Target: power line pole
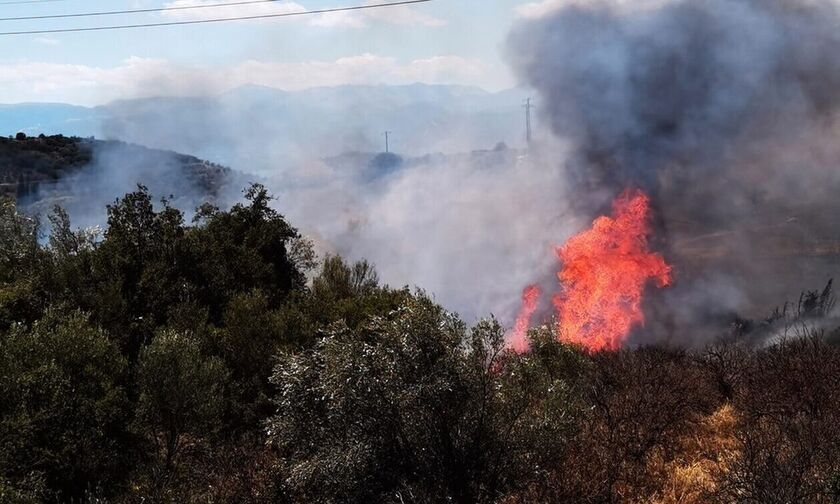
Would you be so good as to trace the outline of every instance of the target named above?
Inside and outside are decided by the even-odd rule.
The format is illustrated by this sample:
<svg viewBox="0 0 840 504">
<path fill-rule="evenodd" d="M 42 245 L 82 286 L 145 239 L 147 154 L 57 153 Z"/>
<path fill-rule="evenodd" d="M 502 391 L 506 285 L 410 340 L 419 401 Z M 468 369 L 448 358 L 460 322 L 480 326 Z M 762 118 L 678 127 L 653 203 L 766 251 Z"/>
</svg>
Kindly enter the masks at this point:
<svg viewBox="0 0 840 504">
<path fill-rule="evenodd" d="M 529 96 L 523 106 L 526 112 L 526 138 L 527 146 L 530 147 L 532 143 L 532 132 L 531 111 L 535 106 L 531 103 L 531 99 Z"/>
<path fill-rule="evenodd" d="M 385 140 L 385 152 L 388 153 L 390 152 L 389 147 L 389 138 L 391 133 L 390 131 L 386 131 L 384 132 Z"/>
</svg>

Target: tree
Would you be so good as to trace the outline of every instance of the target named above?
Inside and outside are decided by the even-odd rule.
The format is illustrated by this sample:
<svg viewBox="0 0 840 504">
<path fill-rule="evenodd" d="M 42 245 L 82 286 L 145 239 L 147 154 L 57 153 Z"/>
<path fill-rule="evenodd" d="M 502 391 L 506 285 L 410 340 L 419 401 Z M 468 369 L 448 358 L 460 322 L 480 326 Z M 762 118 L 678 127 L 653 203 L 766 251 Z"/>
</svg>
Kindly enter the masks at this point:
<svg viewBox="0 0 840 504">
<path fill-rule="evenodd" d="M 384 316 L 396 309 L 412 296 L 407 288 L 395 290 L 386 286 L 380 286 L 378 275 L 373 265 L 364 260 L 349 264 L 339 256 L 327 255 L 323 260 L 320 271 L 312 280 L 311 294 L 300 306 L 315 327 L 324 327 L 341 319 L 351 330 L 375 316 Z"/>
<path fill-rule="evenodd" d="M 96 310 L 96 285 L 92 280 L 94 254 L 96 247 L 97 235 L 95 231 L 74 230 L 71 226 L 70 218 L 66 211 L 59 206 L 55 206 L 49 218 L 50 226 L 49 246 L 45 249 L 49 256 L 43 274 L 51 302 L 56 303 L 60 302 L 67 305 L 81 307 L 89 311 Z"/>
<path fill-rule="evenodd" d="M 138 189 L 108 206 L 108 226 L 102 243 L 96 250 L 92 275 L 97 291 L 92 310 L 106 329 L 113 334 L 122 336 L 121 347 L 133 361 L 141 347 L 151 339 L 156 328 L 165 322 L 169 308 L 191 294 L 190 284 L 186 279 L 193 260 L 185 251 L 183 240 L 185 230 L 182 213 L 163 200 L 161 212 L 155 211 L 151 196 L 145 187 L 138 185 Z"/>
<path fill-rule="evenodd" d="M 138 417 L 142 426 L 156 443 L 164 458 L 164 467 L 167 471 L 173 468 L 185 435 L 190 434 L 199 437 L 210 435 L 220 426 L 224 402 L 224 389 L 230 375 L 221 360 L 214 357 L 204 357 L 201 353 L 199 344 L 187 334 L 170 331 L 165 331 L 156 336 L 152 344 L 142 350 L 138 365 L 138 386 L 140 394 L 138 409 Z"/>
<path fill-rule="evenodd" d="M 237 295 L 230 302 L 224 314 L 224 327 L 216 331 L 216 340 L 218 354 L 232 371 L 231 394 L 233 402 L 230 414 L 231 426 L 259 427 L 259 423 L 267 417 L 271 410 L 269 377 L 274 363 L 275 356 L 283 346 L 289 349 L 289 341 L 285 340 L 282 322 L 276 311 L 270 310 L 268 298 L 262 291 L 256 290 L 251 292 Z"/>
<path fill-rule="evenodd" d="M 30 323 L 40 317 L 46 305 L 43 293 L 44 289 L 42 283 L 46 255 L 38 244 L 39 221 L 21 213 L 12 199 L 0 196 L 0 329 L 8 328 L 14 322 Z"/>
<path fill-rule="evenodd" d="M 196 217 L 196 227 L 192 228 L 188 236 L 193 266 L 192 277 L 199 300 L 209 308 L 211 320 L 218 323 L 221 319 L 227 304 L 235 295 L 259 289 L 266 293 L 271 307 L 279 307 L 291 293 L 304 290 L 306 283 L 305 272 L 312 262 L 311 246 L 270 204 L 272 198 L 263 186 L 254 183 L 245 193 L 247 204 L 236 204 L 227 212 L 207 206 L 200 209 Z"/>
<path fill-rule="evenodd" d="M 268 423 L 269 439 L 288 463 L 280 476 L 290 493 L 301 502 L 450 502 L 471 503 L 494 502 L 516 485 L 516 477 L 533 470 L 535 460 L 549 460 L 551 451 L 564 444 L 574 415 L 570 414 L 572 390 L 560 376 L 551 378 L 537 360 L 525 362 L 503 351 L 503 329 L 491 320 L 468 332 L 461 321 L 421 295 L 408 299 L 398 310 L 385 317 L 374 317 L 353 331 L 344 324 L 335 325 L 326 337 L 309 351 L 282 355 L 271 381 L 278 387 L 277 412 Z M 538 378 L 524 387 L 519 372 Z M 542 446 L 544 450 L 532 460 L 527 451 Z M 540 435 L 555 435 L 543 442 Z"/>
<path fill-rule="evenodd" d="M 126 378 L 126 362 L 102 331 L 91 325 L 85 315 L 79 312 L 51 309 L 29 329 L 17 324 L 6 336 L 0 336 L 0 422 L 0 477 L 19 484 L 41 475 L 48 487 L 61 499 L 80 498 L 87 489 L 105 485 L 114 490 L 122 479 L 133 444 L 133 439 L 128 430 L 132 408 L 123 385 Z"/>
</svg>

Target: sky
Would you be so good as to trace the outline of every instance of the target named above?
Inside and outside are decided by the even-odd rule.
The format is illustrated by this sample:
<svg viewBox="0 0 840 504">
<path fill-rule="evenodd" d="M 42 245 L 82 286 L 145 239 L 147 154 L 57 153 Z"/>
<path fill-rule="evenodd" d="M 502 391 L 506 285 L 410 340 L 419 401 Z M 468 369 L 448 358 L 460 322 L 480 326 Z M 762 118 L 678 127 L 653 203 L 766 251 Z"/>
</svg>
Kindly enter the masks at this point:
<svg viewBox="0 0 840 504">
<path fill-rule="evenodd" d="M 435 0 L 429 3 L 349 12 L 252 21 L 97 32 L 0 36 L 0 103 L 59 102 L 93 107 L 116 100 L 155 96 L 212 96 L 243 85 L 260 85 L 289 90 L 348 84 L 452 84 L 477 86 L 493 92 L 517 85 L 505 61 L 505 41 L 510 28 L 519 18 L 535 16 L 559 4 L 560 0 Z M 390 0 L 284 0 L 260 4 L 89 18 L 0 21 L 0 31 L 14 31 L 158 22 L 300 11 L 386 2 Z M 58 0 L 21 4 L 0 0 L 0 18 L 222 3 L 233 0 Z"/>
</svg>

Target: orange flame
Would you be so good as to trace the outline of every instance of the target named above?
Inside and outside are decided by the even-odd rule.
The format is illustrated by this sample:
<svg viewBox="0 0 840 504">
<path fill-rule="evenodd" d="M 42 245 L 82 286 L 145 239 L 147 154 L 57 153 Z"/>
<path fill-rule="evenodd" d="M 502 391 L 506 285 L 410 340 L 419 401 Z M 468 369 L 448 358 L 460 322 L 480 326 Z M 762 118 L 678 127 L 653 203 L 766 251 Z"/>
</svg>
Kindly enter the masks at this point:
<svg viewBox="0 0 840 504">
<path fill-rule="evenodd" d="M 531 318 L 536 309 L 539 298 L 541 294 L 541 290 L 538 285 L 531 285 L 524 289 L 522 295 L 522 305 L 516 319 L 512 334 L 508 342 L 508 347 L 518 353 L 522 353 L 527 351 L 529 347 L 527 336 Z"/>
<path fill-rule="evenodd" d="M 634 325 L 645 323 L 641 305 L 643 290 L 648 280 L 653 279 L 658 287 L 669 286 L 671 268 L 660 254 L 649 251 L 650 219 L 649 198 L 640 190 L 627 190 L 614 201 L 612 217 L 602 216 L 595 220 L 591 228 L 569 239 L 564 246 L 555 248 L 562 265 L 558 277 L 563 287 L 561 293 L 555 296 L 553 301 L 558 312 L 558 334 L 561 339 L 580 344 L 593 351 L 619 348 Z"/>
</svg>

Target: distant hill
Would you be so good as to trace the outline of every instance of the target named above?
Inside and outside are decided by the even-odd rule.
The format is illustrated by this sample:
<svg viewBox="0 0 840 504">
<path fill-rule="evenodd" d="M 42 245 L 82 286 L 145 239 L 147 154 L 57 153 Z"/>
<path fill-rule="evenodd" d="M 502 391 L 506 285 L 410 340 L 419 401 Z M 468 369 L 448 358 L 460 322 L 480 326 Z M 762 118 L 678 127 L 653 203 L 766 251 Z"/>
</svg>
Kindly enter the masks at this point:
<svg viewBox="0 0 840 504">
<path fill-rule="evenodd" d="M 18 138 L 0 138 L 0 192 L 7 194 L 11 193 L 21 197 L 30 193 L 41 183 L 57 180 L 66 175 L 75 171 L 91 162 L 93 145 L 89 141 L 61 136 L 43 136 L 35 138 L 22 136 Z"/>
<path fill-rule="evenodd" d="M 188 98 L 154 98 L 120 101 L 94 108 L 75 107 L 57 104 L 23 104 L 0 107 L 0 134 L 14 135 L 19 130 L 31 135 L 59 133 L 119 139 L 156 148 L 191 153 L 203 158 L 212 159 L 242 171 L 267 173 L 315 157 L 334 156 L 351 151 L 379 151 L 383 149 L 385 129 L 392 132 L 392 150 L 409 157 L 434 152 L 453 153 L 491 147 L 501 141 L 516 148 L 524 142 L 524 120 L 521 105 L 528 91 L 517 89 L 495 93 L 472 87 L 415 84 L 403 86 L 344 86 L 316 88 L 294 92 L 249 85 L 214 97 Z"/>
<path fill-rule="evenodd" d="M 35 213 L 44 214 L 55 204 L 65 207 L 80 225 L 100 224 L 104 221 L 103 206 L 141 184 L 147 186 L 156 197 L 165 197 L 187 213 L 205 201 L 224 203 L 228 194 L 242 189 L 248 183 L 243 175 L 226 167 L 191 156 L 169 151 L 152 149 L 128 143 L 58 135 L 33 137 L 18 135 L 11 138 L 0 138 L 0 193 L 15 196 L 21 205 Z"/>
<path fill-rule="evenodd" d="M 485 149 L 473 150 L 465 153 L 449 154 L 436 153 L 417 156 L 406 157 L 391 153 L 352 151 L 322 158 L 324 164 L 343 173 L 351 173 L 363 182 L 368 182 L 400 170 L 432 165 L 448 165 L 452 166 L 462 163 L 468 163 L 472 166 L 484 168 L 490 168 L 502 166 L 510 166 L 527 151 L 516 149 L 510 149 L 504 143 L 500 143 L 491 150 Z"/>
</svg>

